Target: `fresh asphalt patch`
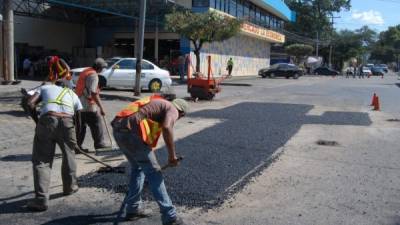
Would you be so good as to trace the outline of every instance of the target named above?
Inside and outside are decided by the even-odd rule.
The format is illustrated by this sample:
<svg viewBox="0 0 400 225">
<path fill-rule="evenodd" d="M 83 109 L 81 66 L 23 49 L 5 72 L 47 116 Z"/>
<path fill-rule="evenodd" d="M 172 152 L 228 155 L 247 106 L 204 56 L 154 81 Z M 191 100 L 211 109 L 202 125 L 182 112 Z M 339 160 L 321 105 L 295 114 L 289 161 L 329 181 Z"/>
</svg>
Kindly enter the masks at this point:
<svg viewBox="0 0 400 225">
<path fill-rule="evenodd" d="M 198 111 L 188 115 L 193 118 L 220 119 L 224 121 L 180 140 L 176 143 L 177 153 L 186 157 L 178 167 L 168 169 L 164 171 L 166 186 L 172 200 L 177 205 L 189 207 L 203 207 L 208 208 L 220 205 L 231 195 L 242 189 L 250 180 L 271 163 L 271 156 L 291 138 L 298 132 L 302 125 L 309 124 L 342 125 L 369 126 L 371 121 L 367 113 L 349 112 L 326 112 L 320 116 L 311 116 L 306 114 L 314 107 L 310 105 L 270 103 L 249 103 L 237 104 L 223 109 Z M 84 187 L 96 187 L 119 193 L 125 193 L 128 189 L 128 173 L 122 174 L 100 174 L 94 171 L 79 178 L 79 186 Z M 167 149 L 159 149 L 157 153 L 160 164 L 164 165 L 167 161 Z M 145 188 L 144 199 L 151 199 L 151 193 Z M 119 166 L 129 166 L 126 161 Z"/>
<path fill-rule="evenodd" d="M 233 193 L 227 190 L 240 190 L 254 176 L 268 164 L 268 159 L 273 154 L 298 132 L 302 125 L 307 124 L 348 125 L 368 126 L 372 123 L 367 113 L 347 112 L 327 112 L 320 116 L 307 116 L 307 112 L 314 107 L 310 105 L 267 103 L 250 103 L 242 103 L 218 110 L 208 110 L 196 112 L 188 116 L 194 117 L 223 119 L 223 122 L 182 139 L 176 143 L 178 153 L 186 156 L 180 166 L 165 172 L 167 188 L 174 203 L 188 207 L 211 207 L 219 205 Z M 163 150 L 157 152 L 161 162 L 165 162 L 167 158 L 167 152 Z M 237 183 L 240 179 L 246 181 Z"/>
</svg>

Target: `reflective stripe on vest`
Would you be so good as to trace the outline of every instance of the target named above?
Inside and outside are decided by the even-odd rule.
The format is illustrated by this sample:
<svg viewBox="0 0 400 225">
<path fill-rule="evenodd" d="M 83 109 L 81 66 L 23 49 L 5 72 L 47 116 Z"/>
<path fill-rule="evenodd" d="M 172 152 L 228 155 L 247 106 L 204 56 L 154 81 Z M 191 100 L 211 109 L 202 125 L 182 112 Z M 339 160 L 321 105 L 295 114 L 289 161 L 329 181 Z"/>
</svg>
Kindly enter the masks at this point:
<svg viewBox="0 0 400 225">
<path fill-rule="evenodd" d="M 61 63 L 61 59 L 57 56 L 52 56 L 48 63 L 49 69 L 49 77 L 48 77 L 50 81 L 54 81 L 65 77 L 66 80 L 71 80 L 72 78 L 71 74 L 69 72 L 66 64 L 64 60 L 63 62 L 64 64 Z"/>
<path fill-rule="evenodd" d="M 62 100 L 66 94 L 70 91 L 69 88 L 65 87 L 66 88 L 63 88 L 62 92 L 59 94 L 55 100 L 49 100 L 48 99 L 47 104 L 52 103 L 60 105 L 64 105 L 69 107 L 72 108 L 73 108 L 73 105 L 63 102 Z"/>
<path fill-rule="evenodd" d="M 142 119 L 139 124 L 140 129 L 141 139 L 147 144 L 153 148 L 157 146 L 157 143 L 162 131 L 162 129 L 158 122 L 154 121 L 150 119 L 146 118 L 147 119 Z M 130 116 L 138 112 L 140 108 L 147 104 L 152 100 L 157 99 L 163 99 L 162 97 L 157 95 L 152 95 L 154 96 L 146 97 L 131 103 L 126 107 L 124 109 L 117 113 L 116 117 L 121 118 L 125 118 Z"/>
</svg>

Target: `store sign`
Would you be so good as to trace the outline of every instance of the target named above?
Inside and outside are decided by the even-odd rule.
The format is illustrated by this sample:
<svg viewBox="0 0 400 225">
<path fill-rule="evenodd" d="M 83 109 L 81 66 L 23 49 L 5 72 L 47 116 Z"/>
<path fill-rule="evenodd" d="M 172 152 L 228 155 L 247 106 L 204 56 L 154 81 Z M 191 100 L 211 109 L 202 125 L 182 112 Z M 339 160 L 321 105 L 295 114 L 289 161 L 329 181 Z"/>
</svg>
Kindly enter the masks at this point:
<svg viewBox="0 0 400 225">
<path fill-rule="evenodd" d="M 271 30 L 269 30 L 246 22 L 241 25 L 241 31 L 246 34 L 251 36 L 259 38 L 270 41 L 276 43 L 284 43 L 285 41 L 285 35 L 279 33 Z"/>
</svg>

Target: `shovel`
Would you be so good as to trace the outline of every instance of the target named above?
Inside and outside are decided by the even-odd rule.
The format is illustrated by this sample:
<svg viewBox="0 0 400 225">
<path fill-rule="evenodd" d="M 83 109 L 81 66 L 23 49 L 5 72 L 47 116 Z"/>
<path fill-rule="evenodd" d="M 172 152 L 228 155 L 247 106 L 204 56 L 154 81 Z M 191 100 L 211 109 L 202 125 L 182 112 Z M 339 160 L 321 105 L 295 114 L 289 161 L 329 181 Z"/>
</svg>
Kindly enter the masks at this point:
<svg viewBox="0 0 400 225">
<path fill-rule="evenodd" d="M 111 147 L 107 148 L 95 149 L 95 154 L 98 155 L 99 155 L 100 151 L 102 153 L 110 152 L 115 153 L 115 152 L 119 152 L 119 148 L 114 146 L 112 138 L 110 132 L 105 116 L 102 116 L 105 127 L 110 141 Z"/>
</svg>

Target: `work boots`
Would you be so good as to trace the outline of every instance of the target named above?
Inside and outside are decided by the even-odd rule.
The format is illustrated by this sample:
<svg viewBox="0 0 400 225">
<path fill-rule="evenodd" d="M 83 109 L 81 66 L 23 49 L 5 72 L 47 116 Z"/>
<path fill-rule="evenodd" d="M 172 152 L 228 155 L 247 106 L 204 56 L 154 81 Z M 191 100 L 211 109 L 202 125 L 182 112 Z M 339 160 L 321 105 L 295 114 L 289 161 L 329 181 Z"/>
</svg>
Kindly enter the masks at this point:
<svg viewBox="0 0 400 225">
<path fill-rule="evenodd" d="M 125 221 L 131 221 L 138 220 L 138 219 L 150 217 L 152 213 L 152 210 L 148 209 L 147 210 L 143 209 L 139 209 L 137 212 L 133 213 L 127 213 L 125 217 Z"/>
<path fill-rule="evenodd" d="M 45 202 L 38 199 L 34 199 L 32 200 L 31 200 L 27 203 L 26 208 L 27 206 L 28 210 L 37 212 L 46 211 L 48 209 L 48 205 L 44 203 Z"/>
<path fill-rule="evenodd" d="M 175 220 L 165 223 L 162 224 L 165 225 L 186 225 L 186 223 L 184 223 L 184 222 L 181 218 L 177 217 Z"/>
</svg>

